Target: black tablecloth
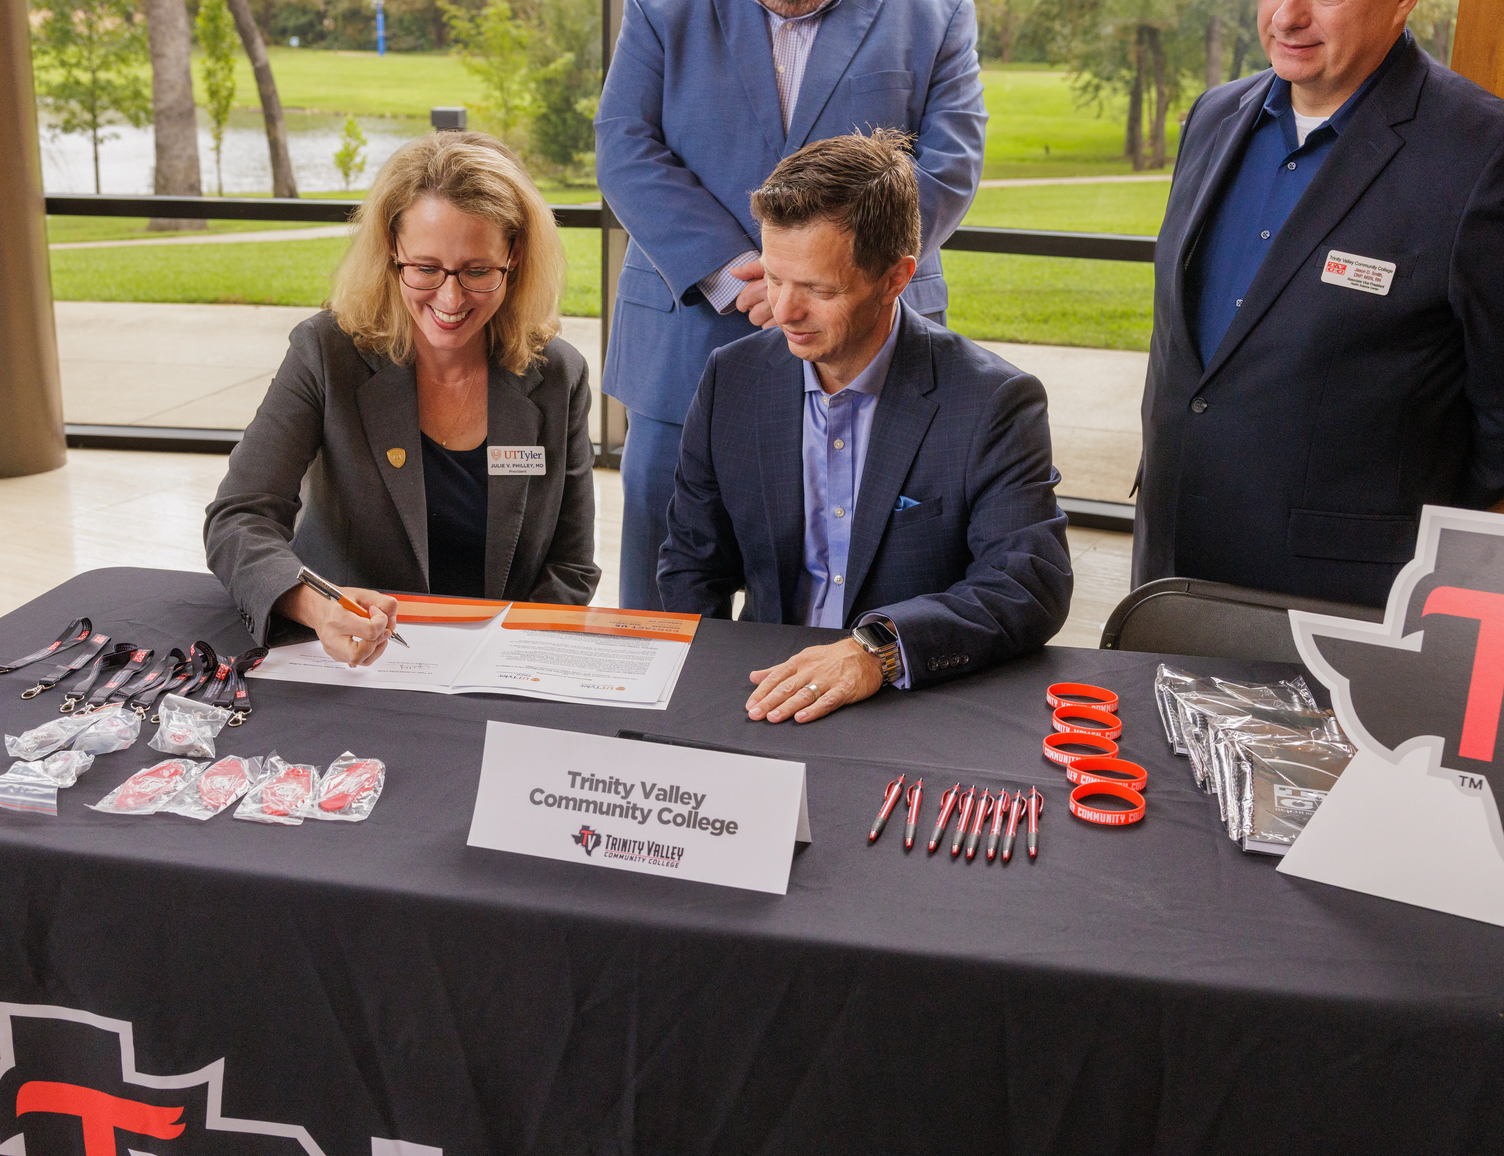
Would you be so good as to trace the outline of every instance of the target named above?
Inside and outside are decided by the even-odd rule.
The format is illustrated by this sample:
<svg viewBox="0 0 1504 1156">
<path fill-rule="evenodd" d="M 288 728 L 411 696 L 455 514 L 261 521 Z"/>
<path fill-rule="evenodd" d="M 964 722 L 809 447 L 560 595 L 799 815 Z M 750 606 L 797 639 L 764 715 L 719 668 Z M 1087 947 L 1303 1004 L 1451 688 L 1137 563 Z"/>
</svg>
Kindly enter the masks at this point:
<svg viewBox="0 0 1504 1156">
<path fill-rule="evenodd" d="M 1241 854 L 1218 829 L 1215 801 L 1193 790 L 1187 763 L 1170 756 L 1151 699 L 1155 656 L 1059 648 L 923 693 L 890 691 L 808 727 L 746 721 L 747 673 L 830 633 L 796 628 L 704 622 L 667 711 L 630 711 L 491 697 L 364 691 L 256 681 L 251 722 L 221 735 L 221 753 L 280 753 L 324 766 L 347 748 L 388 762 L 386 793 L 368 822 L 280 828 L 237 821 L 113 817 L 85 809 L 154 756 L 144 744 L 101 758 L 49 817 L 0 814 L 0 1060 L 0 1142 L 24 1127 L 30 1153 L 83 1153 L 78 1116 L 11 1113 L 25 1081 L 75 1083 L 143 1102 L 184 1107 L 180 1140 L 119 1138 L 121 1151 L 361 1154 L 376 1136 L 440 1148 L 444 1153 L 1159 1152 L 1499 1152 L 1504 1134 L 1504 930 L 1278 875 L 1271 860 Z M 627 729 L 806 760 L 813 844 L 796 855 L 786 898 L 467 848 L 486 719 L 607 734 Z M 210 576 L 114 568 L 80 576 L 0 621 L 0 658 L 31 649 L 79 613 L 112 635 L 161 649 L 203 638 L 227 653 L 250 646 L 230 601 Z M 949 783 L 1040 787 L 1047 799 L 1039 860 L 1000 867 L 902 852 L 899 822 L 873 847 L 865 839 L 884 785 L 897 770 L 924 775 L 930 801 Z M 1121 693 L 1125 755 L 1150 769 L 1148 819 L 1129 829 L 1094 828 L 1068 816 L 1064 775 L 1041 757 L 1049 682 L 1098 681 Z M 0 679 L 0 724 L 12 734 L 55 716 L 58 692 L 20 702 L 30 669 Z M 306 1128 L 309 1140 L 203 1128 L 216 1115 Z M 1283 668 L 1180 659 L 1198 672 L 1271 675 Z M 170 1093 L 121 1068 L 124 1023 L 134 1072 L 179 1079 Z"/>
</svg>

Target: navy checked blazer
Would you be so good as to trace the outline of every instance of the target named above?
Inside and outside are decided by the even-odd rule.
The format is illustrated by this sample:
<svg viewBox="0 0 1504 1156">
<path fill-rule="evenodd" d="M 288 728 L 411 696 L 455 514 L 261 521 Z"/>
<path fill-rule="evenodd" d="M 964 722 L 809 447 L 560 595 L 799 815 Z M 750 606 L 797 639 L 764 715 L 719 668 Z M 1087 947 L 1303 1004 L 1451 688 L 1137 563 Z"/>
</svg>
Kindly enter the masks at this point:
<svg viewBox="0 0 1504 1156">
<path fill-rule="evenodd" d="M 1061 629 L 1073 590 L 1064 515 L 1056 504 L 1045 391 L 1038 380 L 954 333 L 934 325 L 904 304 L 894 356 L 877 407 L 855 514 L 845 588 L 844 622 L 849 627 L 871 610 L 888 615 L 899 629 L 912 687 L 935 682 L 1036 649 Z M 804 555 L 805 520 L 801 457 L 804 398 L 802 362 L 790 353 L 782 333 L 774 328 L 737 341 L 712 353 L 687 417 L 666 539 L 659 554 L 658 582 L 665 609 L 729 619 L 734 592 L 746 590 L 742 620 L 796 623 L 795 597 Z M 901 495 L 919 504 L 895 511 Z"/>
</svg>

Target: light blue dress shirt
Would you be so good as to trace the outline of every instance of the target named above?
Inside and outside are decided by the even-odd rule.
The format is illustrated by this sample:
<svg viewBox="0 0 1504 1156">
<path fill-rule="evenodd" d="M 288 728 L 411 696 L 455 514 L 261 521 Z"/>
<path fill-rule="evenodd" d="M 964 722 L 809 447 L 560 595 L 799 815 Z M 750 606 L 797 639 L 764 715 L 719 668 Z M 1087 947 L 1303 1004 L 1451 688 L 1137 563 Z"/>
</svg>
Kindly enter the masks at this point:
<svg viewBox="0 0 1504 1156">
<path fill-rule="evenodd" d="M 823 392 L 813 362 L 803 362 L 805 401 L 802 440 L 802 457 L 805 522 L 804 565 L 796 595 L 796 608 L 806 625 L 837 628 L 843 627 L 846 570 L 864 463 L 878 402 L 896 346 L 898 329 L 896 304 L 888 335 L 875 357 L 850 384 L 832 395 Z"/>
</svg>

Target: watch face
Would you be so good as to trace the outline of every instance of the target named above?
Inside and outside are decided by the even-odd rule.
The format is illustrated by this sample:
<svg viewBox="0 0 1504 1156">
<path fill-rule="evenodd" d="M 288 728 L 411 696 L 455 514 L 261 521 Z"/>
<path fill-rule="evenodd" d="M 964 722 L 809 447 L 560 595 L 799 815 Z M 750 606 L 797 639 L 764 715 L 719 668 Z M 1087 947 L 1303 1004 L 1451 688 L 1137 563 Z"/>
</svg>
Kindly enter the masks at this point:
<svg viewBox="0 0 1504 1156">
<path fill-rule="evenodd" d="M 897 639 L 896 635 L 883 624 L 878 622 L 869 622 L 854 629 L 853 634 L 862 643 L 872 649 L 879 649 L 896 643 Z"/>
</svg>

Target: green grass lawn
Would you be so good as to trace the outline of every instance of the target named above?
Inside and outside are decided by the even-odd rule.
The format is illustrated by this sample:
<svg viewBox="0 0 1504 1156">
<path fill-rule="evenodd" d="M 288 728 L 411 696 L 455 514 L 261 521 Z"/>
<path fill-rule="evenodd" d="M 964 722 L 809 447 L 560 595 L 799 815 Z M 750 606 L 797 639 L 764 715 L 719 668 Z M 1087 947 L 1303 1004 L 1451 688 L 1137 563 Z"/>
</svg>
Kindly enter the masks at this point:
<svg viewBox="0 0 1504 1156">
<path fill-rule="evenodd" d="M 1069 231 L 1156 235 L 1160 229 L 1170 189 L 1169 181 L 1156 182 L 1042 186 L 980 190 L 964 223 L 968 225 Z"/>
<path fill-rule="evenodd" d="M 348 244 L 342 237 L 301 241 L 238 243 L 215 248 L 210 262 L 201 247 L 159 246 L 55 251 L 50 255 L 54 296 L 60 300 L 218 303 L 318 306 L 329 296 L 331 277 Z M 571 274 L 562 309 L 567 315 L 597 315 L 599 308 L 599 234 L 597 230 L 561 229 Z"/>
<path fill-rule="evenodd" d="M 432 107 L 465 105 L 482 101 L 482 88 L 456 58 L 446 53 L 388 53 L 382 58 L 374 52 L 330 51 L 271 46 L 267 51 L 284 108 L 365 116 L 413 116 L 427 120 Z M 235 74 L 237 107 L 259 108 L 259 97 L 248 59 L 238 53 Z M 205 100 L 195 52 L 194 79 L 196 101 L 203 105 Z"/>
</svg>

